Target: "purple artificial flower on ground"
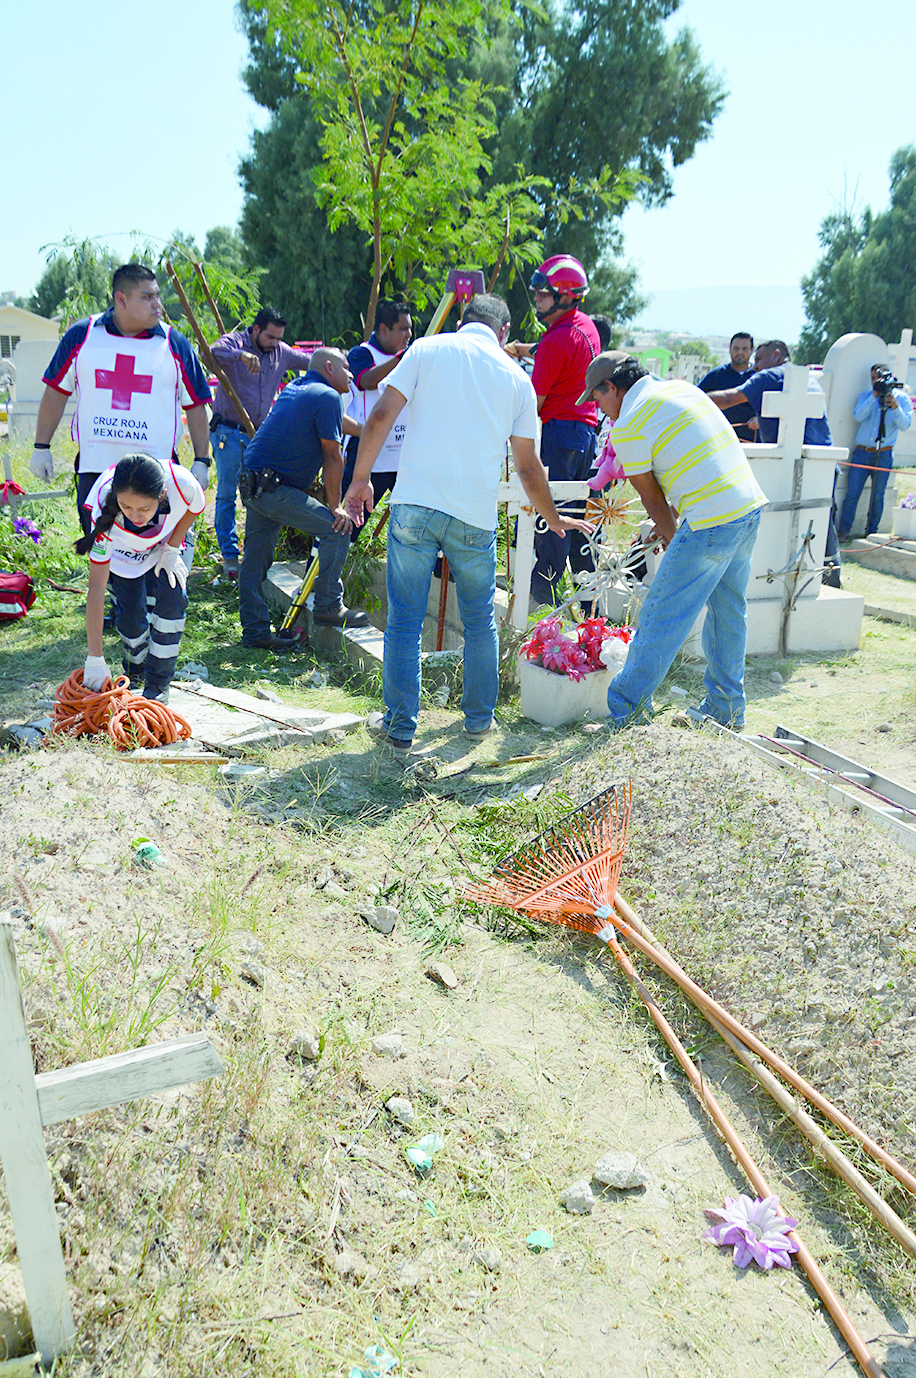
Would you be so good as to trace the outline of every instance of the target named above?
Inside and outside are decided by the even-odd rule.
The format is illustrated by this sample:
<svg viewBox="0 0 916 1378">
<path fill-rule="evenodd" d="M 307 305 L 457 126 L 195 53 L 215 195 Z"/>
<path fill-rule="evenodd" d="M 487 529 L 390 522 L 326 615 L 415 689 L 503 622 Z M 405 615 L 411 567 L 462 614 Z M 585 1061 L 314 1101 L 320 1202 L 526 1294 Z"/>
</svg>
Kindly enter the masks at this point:
<svg viewBox="0 0 916 1378">
<path fill-rule="evenodd" d="M 775 1266 L 790 1267 L 790 1254 L 798 1251 L 798 1244 L 787 1236 L 798 1225 L 797 1220 L 779 1215 L 777 1196 L 754 1200 L 743 1194 L 737 1199 L 725 1198 L 725 1210 L 709 1209 L 704 1213 L 713 1226 L 702 1235 L 720 1247 L 734 1246 L 734 1265 L 744 1268 L 753 1260 L 763 1269 L 768 1270 Z"/>
<path fill-rule="evenodd" d="M 43 533 L 39 527 L 29 519 L 25 518 L 14 518 L 13 525 L 15 534 L 19 536 L 29 536 L 36 545 L 41 541 Z"/>
</svg>

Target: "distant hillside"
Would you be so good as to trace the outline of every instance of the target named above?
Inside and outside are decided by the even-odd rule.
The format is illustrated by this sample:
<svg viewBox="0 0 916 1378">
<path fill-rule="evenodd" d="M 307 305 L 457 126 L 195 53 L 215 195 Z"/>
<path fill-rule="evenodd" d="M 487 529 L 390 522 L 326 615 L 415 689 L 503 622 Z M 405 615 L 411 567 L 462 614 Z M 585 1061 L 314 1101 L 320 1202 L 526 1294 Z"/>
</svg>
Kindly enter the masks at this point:
<svg viewBox="0 0 916 1378">
<path fill-rule="evenodd" d="M 749 330 L 757 340 L 775 337 L 784 339 L 791 344 L 798 338 L 805 320 L 800 288 L 796 286 L 753 287 L 749 286 L 712 286 L 703 288 L 685 288 L 651 291 L 649 304 L 634 324 L 633 329 L 647 330 L 684 331 L 699 337 L 722 335 L 729 337 L 737 330 Z"/>
</svg>

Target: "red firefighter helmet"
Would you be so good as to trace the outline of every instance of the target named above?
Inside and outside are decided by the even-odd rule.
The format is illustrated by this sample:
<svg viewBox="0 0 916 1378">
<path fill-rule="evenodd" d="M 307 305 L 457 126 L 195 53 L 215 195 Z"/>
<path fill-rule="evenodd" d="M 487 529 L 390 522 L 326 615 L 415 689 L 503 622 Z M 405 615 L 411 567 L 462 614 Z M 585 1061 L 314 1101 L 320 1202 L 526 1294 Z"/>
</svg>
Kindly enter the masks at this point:
<svg viewBox="0 0 916 1378">
<path fill-rule="evenodd" d="M 556 295 L 565 294 L 581 301 L 589 291 L 588 277 L 580 261 L 569 254 L 557 254 L 547 259 L 532 275 L 529 285 L 531 290 L 542 290 L 550 291 Z"/>
</svg>

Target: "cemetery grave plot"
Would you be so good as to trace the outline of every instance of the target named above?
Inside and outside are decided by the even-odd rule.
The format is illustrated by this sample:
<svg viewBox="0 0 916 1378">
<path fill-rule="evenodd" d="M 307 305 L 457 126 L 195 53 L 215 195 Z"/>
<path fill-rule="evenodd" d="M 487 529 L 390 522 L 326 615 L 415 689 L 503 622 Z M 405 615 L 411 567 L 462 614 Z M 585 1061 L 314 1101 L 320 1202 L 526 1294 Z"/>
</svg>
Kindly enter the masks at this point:
<svg viewBox="0 0 916 1378">
<path fill-rule="evenodd" d="M 138 962 L 137 999 L 166 977 L 148 1043 L 205 1030 L 227 1071 L 204 1089 L 55 1126 L 46 1136 L 79 1345 L 62 1372 L 346 1373 L 384 1333 L 411 1374 L 595 1373 L 626 1362 L 628 1373 L 704 1375 L 855 1371 L 799 1274 L 743 1274 L 704 1240 L 702 1210 L 743 1189 L 661 1043 L 634 1014 L 611 966 L 586 938 L 493 931 L 447 904 L 439 918 L 455 990 L 428 979 L 430 920 L 422 906 L 466 873 L 434 810 L 470 864 L 477 859 L 473 814 L 427 784 L 425 798 L 378 769 L 375 818 L 323 812 L 285 825 L 267 795 L 216 796 L 202 767 L 174 773 L 105 757 L 105 795 L 98 794 L 99 754 L 80 745 L 3 762 L 0 779 L 16 807 L 0 812 L 1 908 L 12 911 L 32 1043 L 41 1071 L 122 1047 L 130 960 Z M 635 796 L 621 890 L 695 976 L 907 1163 L 916 1159 L 913 1046 L 915 869 L 889 842 L 724 743 L 657 725 L 603 745 L 583 736 L 571 769 L 569 737 L 542 748 L 523 779 L 586 797 L 620 775 L 633 778 Z M 657 993 L 753 1147 L 854 1319 L 889 1375 L 913 1375 L 916 1302 L 908 1261 L 889 1252 L 773 1118 L 714 1044 L 659 985 Z M 650 1182 L 601 1202 L 587 1218 L 566 1214 L 557 1198 L 608 1149 L 636 1152 Z M 361 915 L 388 876 L 399 918 L 389 938 L 373 930 Z M 137 830 L 155 837 L 170 865 L 145 873 L 131 866 L 129 841 Z M 536 805 L 514 797 L 489 817 L 489 830 L 535 827 Z M 428 1132 L 445 1140 L 428 1177 L 415 1175 L 403 1151 Z M 332 757 L 375 769 L 377 754 L 358 729 Z M 302 761 L 287 751 L 273 785 L 302 790 Z M 536 1226 L 551 1231 L 554 1249 L 533 1256 L 523 1241 Z M 374 1053 L 373 1038 L 398 1033 L 400 1057 Z M 506 738 L 512 752 L 536 735 L 526 723 Z M 4 1258 L 12 1253 L 5 1203 L 0 1208 Z"/>
</svg>

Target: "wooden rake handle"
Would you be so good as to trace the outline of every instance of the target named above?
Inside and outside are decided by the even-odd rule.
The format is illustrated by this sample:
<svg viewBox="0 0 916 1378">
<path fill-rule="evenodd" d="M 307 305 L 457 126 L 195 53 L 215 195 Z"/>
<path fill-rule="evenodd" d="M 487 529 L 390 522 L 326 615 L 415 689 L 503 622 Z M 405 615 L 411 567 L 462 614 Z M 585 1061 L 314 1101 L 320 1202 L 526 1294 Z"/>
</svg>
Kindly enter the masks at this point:
<svg viewBox="0 0 916 1378">
<path fill-rule="evenodd" d="M 745 1027 L 688 976 L 674 959 L 659 945 L 654 945 L 654 939 L 628 904 L 617 894 L 613 903 L 619 914 L 609 918 L 631 944 L 651 960 L 683 990 L 704 1014 L 713 1016 L 732 1034 L 766 1063 L 830 1120 L 859 1142 L 866 1152 L 888 1170 L 909 1191 L 916 1196 L 916 1176 L 873 1140 L 843 1112 L 819 1092 L 794 1069 Z"/>
<path fill-rule="evenodd" d="M 603 939 L 611 949 L 625 975 L 639 995 L 688 1078 L 700 1103 L 716 1126 L 759 1197 L 763 1198 L 776 1195 L 726 1116 L 681 1042 L 636 972 L 616 937 L 612 936 Z M 797 1245 L 797 1259 L 828 1311 L 866 1378 L 884 1378 L 883 1371 L 874 1359 L 845 1309 L 826 1279 L 818 1264 L 796 1232 L 791 1230 L 790 1236 Z"/>
</svg>

